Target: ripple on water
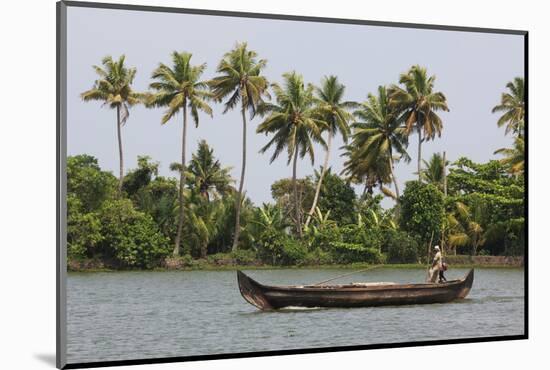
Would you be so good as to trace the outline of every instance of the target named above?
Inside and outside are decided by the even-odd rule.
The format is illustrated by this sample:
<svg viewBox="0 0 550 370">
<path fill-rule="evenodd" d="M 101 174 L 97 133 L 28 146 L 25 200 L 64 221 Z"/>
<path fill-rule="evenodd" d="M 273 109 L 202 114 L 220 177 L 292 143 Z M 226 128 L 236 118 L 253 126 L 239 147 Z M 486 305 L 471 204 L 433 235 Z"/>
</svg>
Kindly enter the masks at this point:
<svg viewBox="0 0 550 370">
<path fill-rule="evenodd" d="M 82 362 L 243 352 L 385 343 L 524 334 L 523 270 L 479 269 L 471 293 L 467 299 L 446 304 L 361 308 L 353 309 L 288 307 L 282 310 L 261 312 L 244 301 L 238 291 L 235 273 L 228 271 L 100 273 L 90 274 L 68 274 L 68 362 Z M 250 272 L 255 279 L 270 284 L 290 284 L 320 281 L 347 271 L 329 270 L 266 270 Z M 424 271 L 411 269 L 381 269 L 357 275 L 356 281 L 381 281 L 414 282 L 424 280 Z M 467 270 L 449 270 L 449 277 L 461 277 Z M 437 321 L 444 330 L 432 330 L 432 320 Z"/>
</svg>

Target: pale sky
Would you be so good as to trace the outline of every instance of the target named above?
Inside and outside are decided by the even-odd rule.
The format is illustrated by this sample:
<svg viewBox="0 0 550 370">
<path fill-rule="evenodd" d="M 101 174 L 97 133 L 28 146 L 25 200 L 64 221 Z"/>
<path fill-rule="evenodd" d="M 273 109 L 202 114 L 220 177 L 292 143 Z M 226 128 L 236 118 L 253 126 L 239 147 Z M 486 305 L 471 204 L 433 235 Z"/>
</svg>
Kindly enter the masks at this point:
<svg viewBox="0 0 550 370">
<path fill-rule="evenodd" d="M 202 77 L 209 79 L 215 76 L 215 68 L 225 52 L 234 47 L 235 43 L 244 41 L 264 59 L 268 61 L 264 74 L 270 82 L 281 82 L 282 73 L 294 70 L 304 75 L 304 81 L 319 84 L 324 75 L 336 75 L 346 87 L 345 100 L 364 101 L 369 92 L 375 93 L 378 86 L 398 82 L 399 75 L 415 64 L 420 64 L 437 76 L 435 87 L 447 96 L 450 113 L 440 113 L 444 123 L 443 137 L 423 144 L 422 153 L 426 161 L 435 152 L 446 151 L 448 159 L 452 161 L 464 155 L 481 163 L 497 157 L 492 154 L 498 148 L 510 146 L 513 140 L 495 125 L 498 117 L 490 112 L 498 102 L 507 82 L 518 76 L 524 76 L 523 36 L 495 34 L 290 21 L 68 7 L 68 87 L 68 155 L 87 153 L 98 158 L 100 166 L 118 176 L 118 151 L 116 135 L 116 113 L 99 102 L 83 103 L 78 94 L 91 88 L 97 76 L 91 66 L 100 63 L 103 56 L 125 54 L 127 66 L 138 68 L 133 89 L 137 91 L 147 91 L 151 73 L 160 63 L 171 64 L 170 55 L 174 50 L 191 52 L 193 64 L 208 63 L 208 68 Z M 160 175 L 175 176 L 169 169 L 169 164 L 181 160 L 181 115 L 161 127 L 162 109 L 148 109 L 138 106 L 132 108 L 123 132 L 125 171 L 137 167 L 137 155 L 148 155 L 160 163 Z M 199 128 L 189 124 L 187 158 L 196 150 L 199 140 L 206 139 L 223 165 L 233 167 L 232 175 L 236 180 L 240 176 L 242 123 L 238 109 L 222 115 L 223 106 L 212 102 L 214 118 L 201 114 Z M 256 118 L 248 125 L 248 154 L 245 187 L 247 194 L 257 205 L 271 201 L 270 185 L 275 181 L 293 175 L 284 155 L 269 165 L 270 152 L 259 154 L 259 150 L 269 138 L 254 132 L 262 118 Z M 404 182 L 416 178 L 417 135 L 412 135 L 407 153 L 413 158 L 410 164 L 400 163 L 396 166 L 396 175 L 402 191 Z M 344 160 L 341 156 L 342 138 L 334 140 L 331 162 L 334 171 L 341 172 Z M 314 173 L 309 158 L 298 163 L 298 176 L 303 177 Z M 323 163 L 324 151 L 319 147 L 316 151 L 316 169 Z"/>
</svg>

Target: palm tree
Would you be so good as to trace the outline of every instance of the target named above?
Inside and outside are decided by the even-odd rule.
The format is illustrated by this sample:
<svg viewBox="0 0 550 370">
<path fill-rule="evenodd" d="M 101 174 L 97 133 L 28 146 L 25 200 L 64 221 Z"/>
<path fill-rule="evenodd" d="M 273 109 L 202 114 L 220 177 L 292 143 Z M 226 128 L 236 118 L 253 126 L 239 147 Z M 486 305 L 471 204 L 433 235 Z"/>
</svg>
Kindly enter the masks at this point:
<svg viewBox="0 0 550 370">
<path fill-rule="evenodd" d="M 421 173 L 421 179 L 426 182 L 433 184 L 443 191 L 444 175 L 445 168 L 449 163 L 449 161 L 445 160 L 445 163 L 442 155 L 438 153 L 434 153 L 428 163 L 423 159 L 424 167 Z"/>
<path fill-rule="evenodd" d="M 323 179 L 328 168 L 332 141 L 333 137 L 339 132 L 346 143 L 350 132 L 348 124 L 352 119 L 352 115 L 346 109 L 357 107 L 356 103 L 342 101 L 345 90 L 345 86 L 339 83 L 336 76 L 324 77 L 321 84 L 321 88 L 316 87 L 315 91 L 319 100 L 318 107 L 322 118 L 327 124 L 325 129 L 328 133 L 327 148 L 323 167 L 322 167 L 312 205 L 309 211 L 304 227 L 308 226 L 316 208 Z"/>
<path fill-rule="evenodd" d="M 121 127 L 125 124 L 129 116 L 129 107 L 142 102 L 144 95 L 136 92 L 132 90 L 132 84 L 136 74 L 136 68 L 129 68 L 125 66 L 125 56 L 121 55 L 117 61 L 113 60 L 111 56 L 107 56 L 102 60 L 103 68 L 95 65 L 93 67 L 99 77 L 95 82 L 93 88 L 82 93 L 81 98 L 85 101 L 101 101 L 110 108 L 116 109 L 117 123 L 117 134 L 119 154 L 119 174 L 118 193 L 121 194 L 124 174 L 124 168 Z"/>
<path fill-rule="evenodd" d="M 456 248 L 470 245 L 472 248 L 472 255 L 476 255 L 478 248 L 486 243 L 486 232 L 482 226 L 481 221 L 483 214 L 486 210 L 481 202 L 477 202 L 475 207 L 472 211 L 468 206 L 461 202 L 455 202 L 454 212 L 447 215 L 447 219 L 449 231 L 448 240 L 449 245 L 455 249 L 455 255 L 456 253 Z"/>
<path fill-rule="evenodd" d="M 348 182 L 356 184 L 364 184 L 363 195 L 368 194 L 373 195 L 373 190 L 377 184 L 382 188 L 384 184 L 392 183 L 392 178 L 388 166 L 388 162 L 386 159 L 379 161 L 365 162 L 358 154 L 360 150 L 352 144 L 343 146 L 344 151 L 342 156 L 348 158 L 344 163 L 344 168 L 341 173 L 346 176 Z"/>
<path fill-rule="evenodd" d="M 510 92 L 508 93 L 503 93 L 501 97 L 501 103 L 492 109 L 492 113 L 500 112 L 504 112 L 497 122 L 498 127 L 506 126 L 505 133 L 507 134 L 511 131 L 519 137 L 523 137 L 525 124 L 524 119 L 525 112 L 524 93 L 524 82 L 523 78 L 517 77 L 512 82 L 508 82 L 506 86 Z"/>
<path fill-rule="evenodd" d="M 506 157 L 499 161 L 508 168 L 508 172 L 516 177 L 524 174 L 524 166 L 525 150 L 524 141 L 523 137 L 519 136 L 515 139 L 513 148 L 501 148 L 494 152 L 494 154 L 502 154 Z"/>
<path fill-rule="evenodd" d="M 231 95 L 225 104 L 224 113 L 234 108 L 240 102 L 243 128 L 242 135 L 242 159 L 241 174 L 236 202 L 236 209 L 235 230 L 232 248 L 233 251 L 237 250 L 240 232 L 240 215 L 245 175 L 246 163 L 246 148 L 247 128 L 246 111 L 249 110 L 252 119 L 255 114 L 257 107 L 262 101 L 263 96 L 269 97 L 268 90 L 268 82 L 266 78 L 260 75 L 262 69 L 265 68 L 267 61 L 263 59 L 257 60 L 257 52 L 247 49 L 247 43 L 238 43 L 231 52 L 226 53 L 218 66 L 217 71 L 220 75 L 209 82 L 217 102 Z"/>
<path fill-rule="evenodd" d="M 208 244 L 216 237 L 222 226 L 221 222 L 225 210 L 223 201 L 220 199 L 213 201 L 208 201 L 205 197 L 201 195 L 197 189 L 185 190 L 185 196 L 189 199 L 186 203 L 186 211 L 188 219 L 186 223 L 186 228 L 189 234 L 190 242 L 198 247 L 200 258 L 206 258 L 208 249 Z"/>
<path fill-rule="evenodd" d="M 206 142 L 205 140 L 200 140 L 196 154 L 192 154 L 192 158 L 187 168 L 188 172 L 186 176 L 188 184 L 192 187 L 195 187 L 208 203 L 211 198 L 211 194 L 218 195 L 224 195 L 231 189 L 230 184 L 233 181 L 230 176 L 231 167 L 222 167 L 220 161 L 214 158 L 213 151 Z"/>
<path fill-rule="evenodd" d="M 395 193 L 394 198 L 398 201 L 400 195 L 394 169 L 395 154 L 409 163 L 410 158 L 406 150 L 408 144 L 406 132 L 406 128 L 401 126 L 396 113 L 393 108 L 389 103 L 386 86 L 379 86 L 378 91 L 378 97 L 370 93 L 366 102 L 362 103 L 359 109 L 353 113 L 358 121 L 353 124 L 353 140 L 351 146 L 354 152 L 351 156 L 352 160 L 349 165 L 356 166 L 359 162 L 359 166 L 363 166 L 368 169 L 372 169 L 381 164 L 386 167 L 390 178 L 394 185 L 395 189 Z M 384 191 L 387 195 L 391 193 Z"/>
<path fill-rule="evenodd" d="M 407 72 L 400 75 L 399 83 L 404 85 L 404 89 L 394 84 L 389 89 L 390 102 L 401 115 L 400 118 L 405 124 L 407 136 L 415 129 L 418 134 L 418 159 L 417 163 L 418 178 L 421 179 L 421 146 L 423 141 L 432 140 L 436 135 L 440 138 L 443 126 L 443 122 L 436 112 L 441 110 L 445 111 L 449 111 L 445 95 L 440 92 L 433 92 L 434 88 L 435 76 L 428 77 L 426 68 L 415 65 Z"/>
<path fill-rule="evenodd" d="M 293 172 L 292 179 L 294 196 L 296 229 L 298 236 L 302 238 L 301 215 L 296 182 L 297 162 L 298 157 L 302 158 L 308 153 L 313 166 L 314 160 L 314 141 L 326 148 L 326 144 L 322 137 L 322 130 L 326 127 L 326 123 L 319 117 L 319 113 L 315 108 L 316 99 L 313 94 L 314 89 L 312 85 L 304 86 L 303 77 L 295 72 L 283 73 L 284 85 L 273 84 L 272 88 L 276 96 L 276 104 L 270 104 L 264 103 L 259 110 L 262 115 L 271 113 L 258 127 L 256 133 L 273 134 L 273 136 L 259 152 L 264 153 L 273 146 L 274 150 L 270 160 L 271 164 L 280 154 L 286 148 L 288 156 L 288 165 L 293 160 Z"/>
<path fill-rule="evenodd" d="M 182 111 L 183 120 L 181 166 L 179 189 L 179 207 L 178 224 L 173 253 L 175 257 L 179 254 L 184 215 L 184 204 L 183 191 L 185 180 L 186 146 L 188 108 L 197 127 L 199 123 L 199 110 L 212 116 L 212 109 L 206 102 L 211 96 L 206 82 L 199 80 L 207 65 L 205 64 L 194 66 L 190 64 L 192 53 L 180 52 L 173 51 L 172 56 L 173 68 L 162 63 L 152 72 L 152 79 L 157 80 L 149 85 L 156 92 L 148 96 L 147 106 L 168 107 L 161 120 L 161 124 L 165 124 L 179 112 Z"/>
</svg>

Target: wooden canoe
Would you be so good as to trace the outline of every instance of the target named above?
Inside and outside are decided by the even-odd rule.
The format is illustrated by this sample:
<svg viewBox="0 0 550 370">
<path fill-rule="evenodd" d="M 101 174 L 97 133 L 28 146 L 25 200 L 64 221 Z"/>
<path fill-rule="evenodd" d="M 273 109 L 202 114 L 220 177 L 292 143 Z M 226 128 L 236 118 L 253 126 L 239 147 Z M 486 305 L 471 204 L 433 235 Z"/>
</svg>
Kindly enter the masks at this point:
<svg viewBox="0 0 550 370">
<path fill-rule="evenodd" d="M 399 305 L 443 303 L 466 297 L 471 289 L 474 278 L 474 272 L 472 268 L 463 279 L 453 280 L 443 283 L 396 284 L 392 283 L 377 283 L 334 285 L 278 286 L 270 286 L 261 284 L 249 277 L 241 271 L 237 271 L 238 283 L 241 295 L 249 303 L 262 310 L 280 309 L 286 307 L 363 307 L 389 305 Z"/>
</svg>

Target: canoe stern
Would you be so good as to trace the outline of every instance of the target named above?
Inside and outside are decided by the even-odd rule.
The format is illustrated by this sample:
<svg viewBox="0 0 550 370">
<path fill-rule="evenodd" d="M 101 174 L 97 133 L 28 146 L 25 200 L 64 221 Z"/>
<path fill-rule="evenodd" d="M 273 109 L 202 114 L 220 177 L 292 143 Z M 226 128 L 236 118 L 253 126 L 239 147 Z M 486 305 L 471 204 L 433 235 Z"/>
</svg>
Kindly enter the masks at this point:
<svg viewBox="0 0 550 370">
<path fill-rule="evenodd" d="M 462 287 L 458 293 L 457 298 L 462 299 L 466 297 L 469 293 L 472 287 L 474 279 L 474 269 L 470 269 L 470 270 L 465 277 L 463 281 Z"/>
</svg>

